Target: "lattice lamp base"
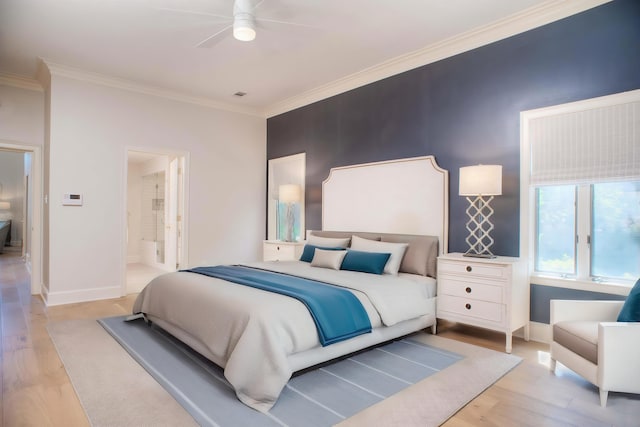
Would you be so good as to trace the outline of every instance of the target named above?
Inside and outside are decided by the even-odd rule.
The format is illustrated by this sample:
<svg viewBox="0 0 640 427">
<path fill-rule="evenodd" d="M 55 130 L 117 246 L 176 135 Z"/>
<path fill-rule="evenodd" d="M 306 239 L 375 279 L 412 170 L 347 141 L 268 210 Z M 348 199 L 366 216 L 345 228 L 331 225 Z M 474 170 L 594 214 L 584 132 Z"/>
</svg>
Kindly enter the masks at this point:
<svg viewBox="0 0 640 427">
<path fill-rule="evenodd" d="M 466 223 L 466 227 L 469 232 L 466 242 L 470 247 L 463 256 L 485 258 L 494 258 L 496 257 L 489 249 L 494 242 L 489 233 L 494 227 L 489 218 L 493 215 L 494 211 L 489 204 L 493 197 L 492 195 L 486 199 L 481 196 L 477 196 L 473 201 L 470 197 L 466 197 L 469 203 L 469 207 L 467 208 L 466 212 L 470 220 Z"/>
</svg>

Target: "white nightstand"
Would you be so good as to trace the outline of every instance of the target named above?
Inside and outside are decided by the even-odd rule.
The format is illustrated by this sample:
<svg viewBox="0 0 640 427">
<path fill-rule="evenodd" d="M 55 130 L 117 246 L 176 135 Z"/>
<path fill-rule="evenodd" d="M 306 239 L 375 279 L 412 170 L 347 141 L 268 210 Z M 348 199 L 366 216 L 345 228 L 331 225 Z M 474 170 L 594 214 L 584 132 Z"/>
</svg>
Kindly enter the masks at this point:
<svg viewBox="0 0 640 427">
<path fill-rule="evenodd" d="M 263 261 L 282 261 L 299 260 L 304 247 L 304 242 L 288 242 L 273 240 L 265 240 L 263 243 Z"/>
<path fill-rule="evenodd" d="M 529 341 L 529 284 L 527 283 L 526 262 L 520 258 L 506 257 L 498 257 L 491 259 L 465 257 L 460 253 L 451 253 L 438 257 L 437 283 L 437 318 L 468 324 L 506 333 L 506 353 L 512 353 L 512 332 L 524 326 L 524 339 Z"/>
</svg>

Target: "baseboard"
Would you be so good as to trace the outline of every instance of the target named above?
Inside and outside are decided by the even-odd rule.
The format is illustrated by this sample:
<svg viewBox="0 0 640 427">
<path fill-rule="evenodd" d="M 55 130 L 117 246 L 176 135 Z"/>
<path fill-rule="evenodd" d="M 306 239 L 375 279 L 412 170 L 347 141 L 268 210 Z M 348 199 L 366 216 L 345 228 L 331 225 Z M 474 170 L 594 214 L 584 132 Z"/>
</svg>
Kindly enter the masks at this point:
<svg viewBox="0 0 640 427">
<path fill-rule="evenodd" d="M 97 300 L 118 298 L 121 297 L 122 288 L 118 286 L 117 287 L 99 288 L 84 289 L 80 290 L 55 292 L 51 292 L 44 287 L 42 293 L 46 306 L 53 306 L 74 303 L 93 301 Z"/>
<path fill-rule="evenodd" d="M 530 329 L 530 340 L 543 343 L 551 343 L 552 337 L 552 330 L 550 325 L 542 323 L 530 321 L 529 323 Z M 521 329 L 514 333 L 513 335 L 523 339 L 523 330 Z"/>
<path fill-rule="evenodd" d="M 551 325 L 543 323 L 535 322 L 530 322 L 530 339 L 538 342 L 547 343 L 551 343 L 552 339 L 552 330 Z"/>
<path fill-rule="evenodd" d="M 40 294 L 46 306 L 47 303 L 48 297 L 48 286 L 43 283 L 42 282 L 41 288 L 41 292 Z"/>
</svg>

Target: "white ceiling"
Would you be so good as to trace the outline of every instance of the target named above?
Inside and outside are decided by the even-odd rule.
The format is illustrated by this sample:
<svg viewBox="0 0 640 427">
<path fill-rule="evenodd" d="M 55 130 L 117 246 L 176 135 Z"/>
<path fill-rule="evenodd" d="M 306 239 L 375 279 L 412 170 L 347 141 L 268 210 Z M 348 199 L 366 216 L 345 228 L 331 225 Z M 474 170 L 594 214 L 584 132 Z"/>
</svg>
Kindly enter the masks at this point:
<svg viewBox="0 0 640 427">
<path fill-rule="evenodd" d="M 0 0 L 0 73 L 32 78 L 36 75 L 39 56 L 54 63 L 195 97 L 206 99 L 234 107 L 263 112 L 284 101 L 412 53 L 513 16 L 529 16 L 569 2 L 562 0 L 263 0 L 255 10 L 255 17 L 295 22 L 300 26 L 259 22 L 254 42 L 236 41 L 227 30 L 210 48 L 195 48 L 196 44 L 223 28 L 228 22 L 207 14 L 232 15 L 233 0 Z M 239 98 L 232 95 L 238 91 L 247 92 L 246 96 Z M 597 3 L 597 0 L 579 0 L 583 3 Z"/>
</svg>

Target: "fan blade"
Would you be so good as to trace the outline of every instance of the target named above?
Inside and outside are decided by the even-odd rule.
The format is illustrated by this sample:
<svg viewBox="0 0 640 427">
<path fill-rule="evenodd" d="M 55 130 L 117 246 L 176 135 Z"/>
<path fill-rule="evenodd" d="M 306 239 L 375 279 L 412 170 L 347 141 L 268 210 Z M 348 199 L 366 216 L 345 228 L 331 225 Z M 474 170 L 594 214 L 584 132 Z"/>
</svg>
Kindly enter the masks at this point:
<svg viewBox="0 0 640 427">
<path fill-rule="evenodd" d="M 253 10 L 255 10 L 265 2 L 265 0 L 263 0 L 259 1 L 254 7 L 253 5 Z"/>
<path fill-rule="evenodd" d="M 210 36 L 200 42 L 195 46 L 198 48 L 208 48 L 213 46 L 217 43 L 223 38 L 221 37 L 217 37 L 227 30 L 231 28 L 232 28 L 233 25 L 227 25 L 227 26 Z"/>
<path fill-rule="evenodd" d="M 322 29 L 319 27 L 310 25 L 291 22 L 270 19 L 260 18 L 256 18 L 254 19 L 258 22 L 263 21 L 261 22 L 266 22 L 280 24 L 288 25 L 307 28 L 316 29 Z"/>
</svg>

